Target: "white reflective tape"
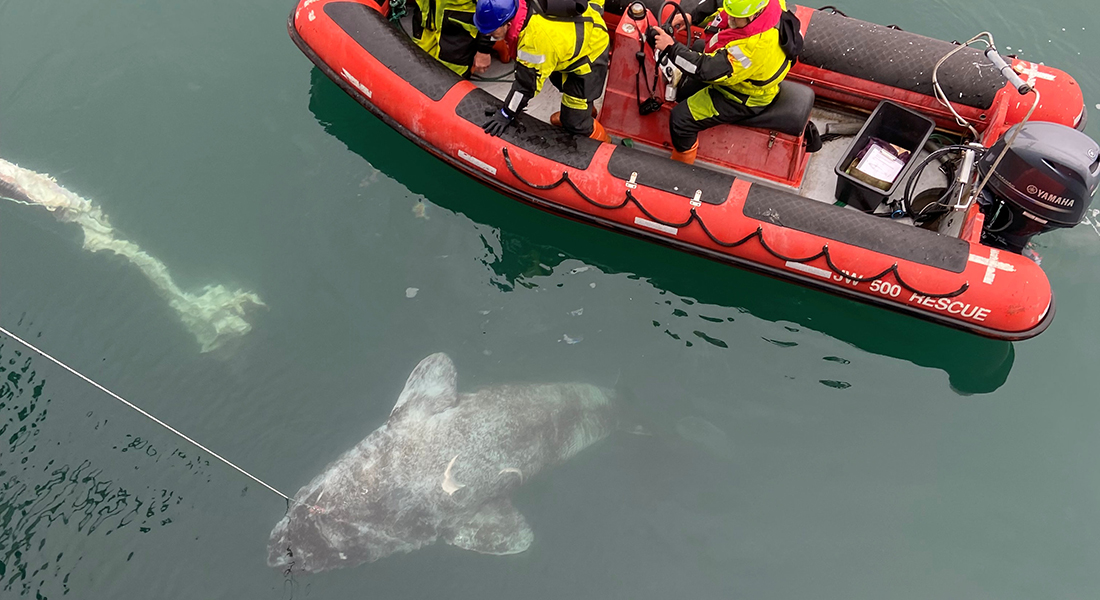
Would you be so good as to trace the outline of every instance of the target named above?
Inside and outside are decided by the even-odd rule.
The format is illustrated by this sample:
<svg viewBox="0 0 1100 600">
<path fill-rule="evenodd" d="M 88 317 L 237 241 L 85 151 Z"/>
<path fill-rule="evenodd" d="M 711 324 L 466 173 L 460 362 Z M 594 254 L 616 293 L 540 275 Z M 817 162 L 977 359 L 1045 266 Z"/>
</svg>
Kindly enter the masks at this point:
<svg viewBox="0 0 1100 600">
<path fill-rule="evenodd" d="M 672 235 L 678 235 L 678 229 L 648 220 L 641 217 L 636 217 L 634 220 L 635 224 L 666 233 Z"/>
<path fill-rule="evenodd" d="M 522 61 L 537 65 L 545 63 L 545 56 L 533 54 L 521 49 L 517 51 L 517 58 Z"/>
<path fill-rule="evenodd" d="M 742 68 L 748 69 L 752 64 L 751 60 L 745 55 L 739 46 L 733 46 L 728 50 L 731 55 L 741 64 Z"/>
<path fill-rule="evenodd" d="M 498 170 L 494 167 L 475 157 L 462 150 L 458 150 L 458 156 L 464 160 L 477 167 L 495 176 Z"/>
<path fill-rule="evenodd" d="M 524 95 L 519 93 L 511 93 L 508 99 L 507 110 L 514 115 L 519 109 L 524 99 Z"/>
<path fill-rule="evenodd" d="M 675 65 L 685 72 L 691 74 L 695 74 L 697 71 L 697 66 L 693 63 L 687 60 L 681 56 L 677 55 L 673 61 Z"/>
<path fill-rule="evenodd" d="M 832 279 L 832 273 L 827 270 L 801 263 L 790 261 L 786 261 L 785 265 L 789 268 L 826 279 Z"/>
<path fill-rule="evenodd" d="M 345 69 L 342 69 L 342 75 L 345 80 L 364 94 L 367 98 L 372 98 L 372 91 L 360 82 Z"/>
</svg>

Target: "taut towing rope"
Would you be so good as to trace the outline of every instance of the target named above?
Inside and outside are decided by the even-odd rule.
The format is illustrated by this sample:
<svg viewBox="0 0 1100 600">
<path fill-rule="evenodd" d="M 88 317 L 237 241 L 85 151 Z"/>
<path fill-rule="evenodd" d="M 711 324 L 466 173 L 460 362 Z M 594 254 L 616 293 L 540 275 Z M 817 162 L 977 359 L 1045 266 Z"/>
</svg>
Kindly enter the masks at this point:
<svg viewBox="0 0 1100 600">
<path fill-rule="evenodd" d="M 216 453 L 147 412 L 45 352 L 4 328 L 0 325 L 0 331 L 21 344 L 59 366 L 103 392 L 173 433 L 198 448 L 204 451 L 287 501 L 289 511 L 290 497 L 272 486 Z"/>
<path fill-rule="evenodd" d="M 836 275 L 854 283 L 865 283 L 883 279 L 887 274 L 892 274 L 899 285 L 910 292 L 929 298 L 954 298 L 966 292 L 969 288 L 969 282 L 963 283 L 959 289 L 948 293 L 928 293 L 911 286 L 902 277 L 896 262 L 879 274 L 868 277 L 860 277 L 852 275 L 837 267 L 831 256 L 828 244 L 824 244 L 821 251 L 811 256 L 802 258 L 784 256 L 770 247 L 763 236 L 763 227 L 759 227 L 753 232 L 736 242 L 725 242 L 714 235 L 696 210 L 695 206 L 691 207 L 689 217 L 680 224 L 663 220 L 654 215 L 627 189 L 623 200 L 617 204 L 605 205 L 590 198 L 573 182 L 568 170 L 563 169 L 562 174 L 556 182 L 546 185 L 534 184 L 523 177 L 516 171 L 507 147 L 503 147 L 502 152 L 507 168 L 515 178 L 528 187 L 539 190 L 551 190 L 567 183 L 579 197 L 593 206 L 607 210 L 616 210 L 632 204 L 650 220 L 667 227 L 678 229 L 686 227 L 696 221 L 706 236 L 717 245 L 724 248 L 736 248 L 756 237 L 763 249 L 776 258 L 783 261 L 804 264 L 823 258 L 830 271 Z"/>
</svg>

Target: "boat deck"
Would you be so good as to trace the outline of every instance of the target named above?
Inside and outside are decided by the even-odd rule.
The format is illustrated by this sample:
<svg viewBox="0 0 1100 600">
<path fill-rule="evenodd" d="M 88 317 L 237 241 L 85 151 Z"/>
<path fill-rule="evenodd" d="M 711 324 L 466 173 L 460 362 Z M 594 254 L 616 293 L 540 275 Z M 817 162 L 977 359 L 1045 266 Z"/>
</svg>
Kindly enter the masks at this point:
<svg viewBox="0 0 1100 600">
<path fill-rule="evenodd" d="M 847 151 L 853 136 L 844 136 L 825 142 L 820 151 L 811 155 L 800 188 L 794 189 L 700 160 L 696 162 L 696 166 L 734 174 L 739 177 L 765 185 L 796 192 L 802 197 L 827 204 L 836 204 L 835 193 L 837 181 L 835 166 Z M 492 66 L 484 76 L 472 79 L 478 87 L 501 99 L 506 96 L 511 86 L 514 63 L 501 63 L 494 57 Z M 823 135 L 829 124 L 859 127 L 867 120 L 867 114 L 841 112 L 831 108 L 816 106 L 811 115 L 811 119 Z M 543 89 L 528 105 L 526 113 L 548 123 L 552 114 L 560 110 L 560 92 L 548 83 Z M 946 177 L 937 168 L 927 168 L 917 186 L 918 191 L 932 187 L 947 187 Z M 635 147 L 641 150 L 667 157 L 670 152 L 666 149 L 635 142 Z M 891 198 L 899 198 L 905 190 L 902 184 Z M 928 155 L 927 151 L 922 150 L 915 160 L 921 161 Z M 602 109 L 602 98 L 596 102 L 597 110 Z M 730 127 L 729 132 L 735 136 L 737 128 Z M 612 142 L 617 143 L 621 142 L 612 135 Z"/>
</svg>

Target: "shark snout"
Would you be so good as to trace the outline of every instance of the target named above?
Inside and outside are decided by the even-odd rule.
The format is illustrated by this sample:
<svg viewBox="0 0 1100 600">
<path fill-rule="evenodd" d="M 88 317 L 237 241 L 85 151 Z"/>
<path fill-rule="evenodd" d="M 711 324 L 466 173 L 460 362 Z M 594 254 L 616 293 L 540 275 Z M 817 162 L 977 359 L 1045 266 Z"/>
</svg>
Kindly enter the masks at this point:
<svg viewBox="0 0 1100 600">
<path fill-rule="evenodd" d="M 268 551 L 268 565 L 273 568 L 286 568 L 292 566 L 294 556 L 294 552 L 290 544 L 288 537 L 288 531 L 289 518 L 285 517 L 276 526 L 273 530 L 270 537 Z"/>
<path fill-rule="evenodd" d="M 316 506 L 297 506 L 275 526 L 271 534 L 268 549 L 268 563 L 270 567 L 301 573 L 315 573 L 351 564 L 370 561 L 370 541 L 358 535 L 358 528 L 328 517 L 323 509 Z"/>
</svg>

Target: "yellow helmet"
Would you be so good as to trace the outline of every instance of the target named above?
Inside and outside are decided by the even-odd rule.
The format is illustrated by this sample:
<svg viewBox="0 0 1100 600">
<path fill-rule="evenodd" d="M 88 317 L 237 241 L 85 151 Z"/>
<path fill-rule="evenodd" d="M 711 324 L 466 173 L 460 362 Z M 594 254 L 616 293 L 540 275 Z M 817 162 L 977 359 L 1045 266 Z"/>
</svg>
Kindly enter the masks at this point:
<svg viewBox="0 0 1100 600">
<path fill-rule="evenodd" d="M 726 13 L 732 17 L 741 18 L 748 18 L 760 11 L 768 5 L 769 0 L 723 0 L 723 8 Z"/>
</svg>

